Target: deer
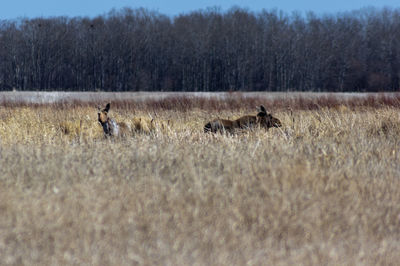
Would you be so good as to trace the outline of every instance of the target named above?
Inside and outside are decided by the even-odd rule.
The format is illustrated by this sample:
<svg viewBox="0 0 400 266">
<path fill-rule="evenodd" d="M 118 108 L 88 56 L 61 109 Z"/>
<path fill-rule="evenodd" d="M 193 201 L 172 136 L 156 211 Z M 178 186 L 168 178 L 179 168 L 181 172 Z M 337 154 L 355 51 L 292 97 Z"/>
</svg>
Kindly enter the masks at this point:
<svg viewBox="0 0 400 266">
<path fill-rule="evenodd" d="M 102 127 L 104 132 L 105 137 L 120 137 L 125 136 L 130 132 L 130 128 L 126 123 L 122 122 L 117 123 L 114 119 L 110 118 L 108 115 L 108 113 L 110 109 L 110 103 L 108 103 L 105 108 L 101 110 L 100 106 L 99 108 L 98 106 L 98 120 Z"/>
<path fill-rule="evenodd" d="M 268 129 L 274 127 L 281 127 L 282 125 L 279 119 L 273 117 L 271 113 L 268 113 L 264 106 L 262 104 L 259 108 L 259 112 L 256 116 L 247 115 L 235 120 L 217 119 L 207 123 L 204 127 L 204 132 L 206 133 L 210 132 L 215 133 L 219 132 L 221 133 L 225 132 L 232 133 L 238 129 L 251 129 L 258 126 Z"/>
</svg>

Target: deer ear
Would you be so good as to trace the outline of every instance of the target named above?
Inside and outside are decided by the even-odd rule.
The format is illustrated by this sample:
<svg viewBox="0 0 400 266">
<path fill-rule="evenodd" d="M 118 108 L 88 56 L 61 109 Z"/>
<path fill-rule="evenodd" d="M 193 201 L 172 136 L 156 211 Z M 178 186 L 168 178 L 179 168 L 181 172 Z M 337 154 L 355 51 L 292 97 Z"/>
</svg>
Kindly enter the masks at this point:
<svg viewBox="0 0 400 266">
<path fill-rule="evenodd" d="M 107 107 L 103 110 L 106 112 L 108 112 L 110 108 L 110 103 L 109 103 L 105 106 Z"/>
</svg>

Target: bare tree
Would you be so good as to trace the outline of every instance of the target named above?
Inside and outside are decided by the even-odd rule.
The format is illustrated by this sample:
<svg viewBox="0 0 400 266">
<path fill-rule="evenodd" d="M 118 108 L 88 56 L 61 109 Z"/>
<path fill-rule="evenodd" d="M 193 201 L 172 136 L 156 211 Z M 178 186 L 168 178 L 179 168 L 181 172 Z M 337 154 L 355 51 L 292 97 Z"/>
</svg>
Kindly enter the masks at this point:
<svg viewBox="0 0 400 266">
<path fill-rule="evenodd" d="M 172 17 L 144 9 L 132 9 L 112 10 L 108 14 L 92 18 L 69 18 L 65 17 L 6 20 L 0 21 L 0 90 L 39 90 L 109 90 L 115 91 L 144 90 L 217 91 L 240 90 L 271 90 L 360 91 L 398 91 L 400 87 L 400 68 L 399 55 L 400 33 L 400 9 L 377 9 L 369 8 L 351 12 L 319 16 L 311 12 L 304 16 L 298 13 L 289 15 L 277 10 L 255 12 L 235 7 L 223 12 L 218 8 L 210 8 Z"/>
</svg>

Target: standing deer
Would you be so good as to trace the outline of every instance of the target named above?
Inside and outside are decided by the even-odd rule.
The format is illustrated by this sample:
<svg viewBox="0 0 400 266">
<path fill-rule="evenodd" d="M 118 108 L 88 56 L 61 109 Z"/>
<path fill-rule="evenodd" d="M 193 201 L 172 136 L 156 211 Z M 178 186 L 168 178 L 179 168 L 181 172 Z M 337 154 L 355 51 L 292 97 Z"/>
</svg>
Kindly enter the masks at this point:
<svg viewBox="0 0 400 266">
<path fill-rule="evenodd" d="M 129 126 L 126 123 L 122 122 L 118 123 L 114 120 L 107 116 L 110 108 L 110 104 L 109 102 L 103 110 L 102 111 L 100 107 L 98 107 L 99 112 L 98 113 L 98 120 L 102 127 L 103 127 L 104 135 L 107 137 L 115 137 L 126 136 L 130 130 Z"/>
<path fill-rule="evenodd" d="M 282 125 L 279 119 L 272 116 L 271 113 L 268 114 L 264 106 L 260 105 L 259 112 L 256 116 L 244 116 L 236 120 L 216 119 L 208 123 L 204 127 L 204 132 L 214 132 L 212 133 L 221 132 L 226 132 L 233 133 L 237 129 L 251 129 L 257 126 L 263 127 L 268 129 L 272 127 L 281 127 Z"/>
</svg>

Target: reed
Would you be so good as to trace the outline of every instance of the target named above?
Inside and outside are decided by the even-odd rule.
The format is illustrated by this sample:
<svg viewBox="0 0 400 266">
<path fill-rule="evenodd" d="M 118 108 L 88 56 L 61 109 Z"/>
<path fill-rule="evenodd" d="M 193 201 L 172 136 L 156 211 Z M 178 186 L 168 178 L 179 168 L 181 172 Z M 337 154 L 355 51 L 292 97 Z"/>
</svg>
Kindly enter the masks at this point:
<svg viewBox="0 0 400 266">
<path fill-rule="evenodd" d="M 279 104 L 263 103 L 283 123 L 281 128 L 255 129 L 231 135 L 205 134 L 202 127 L 211 118 L 217 116 L 235 119 L 252 112 L 258 101 L 236 105 L 182 101 L 148 102 L 138 106 L 128 103 L 112 103 L 112 117 L 134 128 L 138 125 L 149 130 L 138 130 L 123 138 L 106 138 L 98 121 L 96 105 L 75 102 L 43 105 L 2 105 L 0 111 L 0 265 L 7 265 L 161 265 L 291 265 L 295 264 L 318 265 L 390 265 L 400 261 L 400 156 L 400 122 L 398 101 L 380 104 L 368 100 L 362 104 L 334 103 L 328 105 L 317 101 L 304 104 L 298 101 Z"/>
</svg>

